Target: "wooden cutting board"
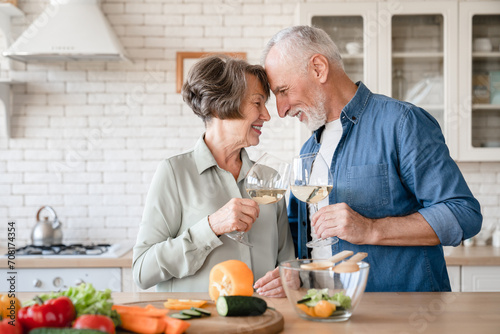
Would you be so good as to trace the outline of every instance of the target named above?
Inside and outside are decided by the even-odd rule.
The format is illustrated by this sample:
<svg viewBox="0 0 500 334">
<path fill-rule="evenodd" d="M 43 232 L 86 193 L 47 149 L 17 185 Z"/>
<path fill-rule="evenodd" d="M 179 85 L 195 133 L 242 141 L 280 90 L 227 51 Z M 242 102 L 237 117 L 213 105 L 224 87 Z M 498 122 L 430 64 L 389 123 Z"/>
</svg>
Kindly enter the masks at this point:
<svg viewBox="0 0 500 334">
<path fill-rule="evenodd" d="M 246 333 L 259 334 L 278 333 L 282 331 L 284 327 L 284 319 L 280 312 L 273 309 L 268 309 L 262 316 L 238 317 L 223 317 L 219 316 L 213 302 L 209 302 L 203 308 L 211 312 L 211 316 L 188 320 L 191 325 L 185 333 L 221 334 L 219 333 L 230 334 L 236 333 L 241 334 Z M 141 302 L 125 304 L 143 307 L 150 304 L 158 308 L 164 308 L 163 302 L 154 301 L 150 302 Z M 117 334 L 124 334 L 128 332 L 118 328 Z M 170 313 L 178 313 L 179 311 L 172 310 Z"/>
</svg>

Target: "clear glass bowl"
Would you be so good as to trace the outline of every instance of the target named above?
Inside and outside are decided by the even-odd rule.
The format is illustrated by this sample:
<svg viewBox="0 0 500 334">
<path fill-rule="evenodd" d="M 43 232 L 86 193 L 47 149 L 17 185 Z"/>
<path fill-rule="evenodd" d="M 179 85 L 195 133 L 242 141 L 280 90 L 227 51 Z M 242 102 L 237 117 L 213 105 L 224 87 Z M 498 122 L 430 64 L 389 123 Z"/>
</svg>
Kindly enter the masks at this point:
<svg viewBox="0 0 500 334">
<path fill-rule="evenodd" d="M 365 290 L 367 280 L 369 271 L 369 264 L 365 262 L 358 262 L 360 269 L 359 271 L 350 273 L 334 273 L 331 269 L 317 270 L 310 270 L 301 268 L 301 264 L 306 264 L 314 262 L 325 261 L 321 260 L 302 259 L 283 262 L 279 265 L 280 274 L 283 286 L 288 299 L 297 314 L 304 319 L 315 321 L 332 322 L 348 320 L 359 303 Z M 304 298 L 307 296 L 310 289 L 323 290 L 328 296 L 332 297 L 338 294 L 342 294 L 350 298 L 350 303 L 347 307 L 339 307 L 339 303 L 332 302 L 336 304 L 336 309 L 330 316 L 318 315 L 314 310 L 322 311 L 320 309 L 308 306 L 314 304 L 313 300 L 304 302 Z"/>
</svg>

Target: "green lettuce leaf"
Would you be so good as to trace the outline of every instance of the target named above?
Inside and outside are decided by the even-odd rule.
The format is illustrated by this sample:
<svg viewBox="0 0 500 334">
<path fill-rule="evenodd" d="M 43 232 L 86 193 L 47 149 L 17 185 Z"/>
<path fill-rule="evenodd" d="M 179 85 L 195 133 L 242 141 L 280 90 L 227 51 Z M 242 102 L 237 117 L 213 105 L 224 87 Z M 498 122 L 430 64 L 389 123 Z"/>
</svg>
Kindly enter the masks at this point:
<svg viewBox="0 0 500 334">
<path fill-rule="evenodd" d="M 96 290 L 91 284 L 83 283 L 75 287 L 69 287 L 68 290 L 59 292 L 52 292 L 38 296 L 45 302 L 47 300 L 56 298 L 60 296 L 65 296 L 71 299 L 75 307 L 77 317 L 84 314 L 98 314 L 105 315 L 111 318 L 116 326 L 120 326 L 121 322 L 119 314 L 114 310 L 112 310 L 113 302 L 111 296 L 111 290 L 107 289 L 103 291 Z M 37 303 L 35 299 L 23 303 L 23 306 L 29 306 Z"/>
</svg>

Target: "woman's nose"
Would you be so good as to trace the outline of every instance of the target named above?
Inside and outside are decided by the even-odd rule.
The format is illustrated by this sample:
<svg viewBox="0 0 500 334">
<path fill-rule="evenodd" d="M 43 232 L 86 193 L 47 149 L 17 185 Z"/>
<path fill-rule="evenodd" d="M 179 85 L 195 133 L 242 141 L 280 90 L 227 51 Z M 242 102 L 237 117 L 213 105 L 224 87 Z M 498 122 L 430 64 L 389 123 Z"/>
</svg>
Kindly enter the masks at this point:
<svg viewBox="0 0 500 334">
<path fill-rule="evenodd" d="M 262 113 L 261 114 L 261 118 L 266 121 L 269 121 L 271 119 L 270 115 L 266 106 L 264 106 L 264 109 Z"/>
</svg>

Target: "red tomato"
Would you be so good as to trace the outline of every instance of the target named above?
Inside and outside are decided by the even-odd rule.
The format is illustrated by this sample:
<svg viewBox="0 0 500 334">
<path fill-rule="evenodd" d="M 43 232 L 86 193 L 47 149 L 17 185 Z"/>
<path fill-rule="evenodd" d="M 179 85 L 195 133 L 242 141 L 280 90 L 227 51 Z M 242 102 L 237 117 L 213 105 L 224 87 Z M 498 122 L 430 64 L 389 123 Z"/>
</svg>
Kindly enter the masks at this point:
<svg viewBox="0 0 500 334">
<path fill-rule="evenodd" d="M 77 318 L 73 325 L 73 328 L 80 329 L 90 329 L 99 330 L 111 334 L 115 334 L 115 327 L 112 319 L 104 315 L 97 315 L 85 314 L 87 315 L 82 315 Z"/>
<path fill-rule="evenodd" d="M 2 321 L 0 321 L 0 333 L 5 334 L 22 334 L 23 332 L 20 324 L 16 321 L 14 326 L 8 323 L 11 321 L 11 320 L 7 318 Z"/>
</svg>

